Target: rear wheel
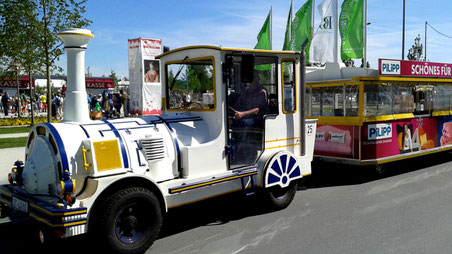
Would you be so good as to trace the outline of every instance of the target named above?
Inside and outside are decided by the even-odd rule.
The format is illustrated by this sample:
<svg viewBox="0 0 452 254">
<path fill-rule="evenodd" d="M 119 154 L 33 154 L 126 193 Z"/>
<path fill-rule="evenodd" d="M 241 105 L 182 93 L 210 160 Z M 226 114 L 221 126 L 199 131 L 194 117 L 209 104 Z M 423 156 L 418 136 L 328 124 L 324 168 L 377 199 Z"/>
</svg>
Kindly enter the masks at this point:
<svg viewBox="0 0 452 254">
<path fill-rule="evenodd" d="M 268 188 L 265 189 L 263 194 L 263 198 L 266 206 L 273 210 L 278 210 L 286 208 L 292 201 L 294 199 L 297 189 L 297 181 L 292 181 L 287 187 L 283 188 L 278 185 Z"/>
<path fill-rule="evenodd" d="M 101 218 L 97 229 L 100 233 L 106 245 L 110 247 L 115 253 L 141 253 L 150 247 L 157 237 L 160 231 L 162 223 L 162 214 L 159 202 L 154 193 L 147 189 L 139 187 L 131 187 L 116 192 L 105 201 L 102 207 Z"/>
<path fill-rule="evenodd" d="M 377 164 L 375 167 L 375 171 L 378 176 L 382 176 L 381 175 L 385 174 L 386 170 L 386 165 L 381 164 Z"/>
</svg>

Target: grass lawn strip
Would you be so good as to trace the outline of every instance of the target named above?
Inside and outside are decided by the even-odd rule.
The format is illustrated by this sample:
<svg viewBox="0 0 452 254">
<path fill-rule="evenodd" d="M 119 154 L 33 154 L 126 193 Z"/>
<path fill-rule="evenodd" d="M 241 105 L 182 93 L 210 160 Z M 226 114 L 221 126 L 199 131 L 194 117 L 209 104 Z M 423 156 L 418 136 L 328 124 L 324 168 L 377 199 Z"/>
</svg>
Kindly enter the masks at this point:
<svg viewBox="0 0 452 254">
<path fill-rule="evenodd" d="M 19 137 L 17 138 L 4 138 L 0 139 L 0 149 L 6 148 L 21 147 L 25 147 L 27 140 L 28 137 Z"/>
<path fill-rule="evenodd" d="M 19 133 L 29 133 L 31 129 L 31 127 L 9 127 L 5 128 L 0 128 L 0 134 L 4 134 Z"/>
</svg>

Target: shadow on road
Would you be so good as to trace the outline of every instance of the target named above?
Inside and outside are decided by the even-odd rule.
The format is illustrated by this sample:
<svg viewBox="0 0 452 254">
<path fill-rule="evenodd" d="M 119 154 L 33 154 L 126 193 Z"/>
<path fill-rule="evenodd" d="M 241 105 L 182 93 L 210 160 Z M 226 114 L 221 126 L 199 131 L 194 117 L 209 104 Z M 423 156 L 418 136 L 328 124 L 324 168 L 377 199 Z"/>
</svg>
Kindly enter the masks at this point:
<svg viewBox="0 0 452 254">
<path fill-rule="evenodd" d="M 207 227 L 219 225 L 245 218 L 273 212 L 261 205 L 257 196 L 245 197 L 241 191 L 188 205 L 171 209 L 165 217 L 163 227 L 160 234 L 159 239 L 165 238 L 183 232 L 200 227 Z M 445 152 L 391 163 L 383 175 L 376 174 L 373 168 L 322 162 L 313 164 L 313 170 L 312 175 L 306 178 L 299 187 L 299 191 L 306 189 L 325 188 L 337 186 L 358 185 L 400 175 L 445 163 L 450 161 L 450 154 Z M 23 222 L 14 224 L 0 224 L 0 247 L 1 253 L 21 253 L 34 252 L 42 250 L 46 253 L 61 253 L 61 249 L 66 253 L 88 253 L 93 250 L 90 244 L 93 237 L 89 235 L 70 238 L 59 242 L 47 249 L 39 245 L 36 233 L 30 223 Z"/>
<path fill-rule="evenodd" d="M 170 209 L 165 219 L 163 227 L 159 238 L 163 238 L 182 232 L 199 227 L 206 226 L 214 226 L 219 225 L 249 217 L 274 212 L 274 211 L 267 209 L 261 204 L 257 195 L 253 196 L 246 196 L 241 192 L 238 192 L 210 199 L 181 207 Z"/>
<path fill-rule="evenodd" d="M 200 227 L 207 227 L 216 226 L 249 217 L 272 212 L 264 207 L 256 196 L 245 196 L 241 191 L 234 193 L 171 209 L 165 216 L 163 226 L 158 239 L 165 238 L 176 234 Z M 37 229 L 35 229 L 30 221 L 24 221 L 11 224 L 0 224 L 0 253 L 23 253 L 40 252 L 48 254 L 53 253 L 61 253 L 62 249 L 66 253 L 92 253 L 94 249 L 102 251 L 102 246 L 95 246 L 95 236 L 91 235 L 83 235 L 61 240 L 49 246 L 43 246 L 39 244 Z"/>
<path fill-rule="evenodd" d="M 364 166 L 350 165 L 320 161 L 314 161 L 312 165 L 312 175 L 308 176 L 304 181 L 304 185 L 307 189 L 339 186 L 356 185 L 391 177 L 423 169 L 437 165 L 449 162 L 451 157 L 450 152 L 441 152 L 439 153 L 431 154 L 409 159 L 402 160 L 385 164 L 385 171 L 381 174 L 377 173 L 374 166 Z"/>
</svg>

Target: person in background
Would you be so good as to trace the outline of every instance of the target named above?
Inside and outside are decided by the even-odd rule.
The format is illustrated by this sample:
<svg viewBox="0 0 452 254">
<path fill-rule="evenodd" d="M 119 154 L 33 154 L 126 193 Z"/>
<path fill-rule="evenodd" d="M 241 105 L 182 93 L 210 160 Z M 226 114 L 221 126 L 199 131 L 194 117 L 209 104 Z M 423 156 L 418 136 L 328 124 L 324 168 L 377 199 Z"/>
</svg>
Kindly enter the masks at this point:
<svg viewBox="0 0 452 254">
<path fill-rule="evenodd" d="M 2 104 L 3 93 L 0 93 L 0 112 L 3 112 L 3 102 Z"/>
<path fill-rule="evenodd" d="M 89 103 L 90 111 L 96 111 L 93 109 L 95 109 L 97 102 L 98 104 L 97 96 L 93 95 L 90 100 L 90 105 Z"/>
<path fill-rule="evenodd" d="M 14 97 L 14 112 L 17 113 L 18 117 L 20 113 L 19 114 L 20 108 L 20 100 L 18 95 L 16 94 Z"/>
<path fill-rule="evenodd" d="M 121 100 L 123 107 L 123 116 L 126 117 L 129 115 L 128 97 L 127 93 L 125 91 L 121 90 L 120 89 Z"/>
<path fill-rule="evenodd" d="M 122 105 L 122 101 L 121 98 L 119 94 L 115 93 L 114 96 L 114 102 L 113 100 L 115 111 L 115 116 L 116 114 L 119 118 L 120 116 L 121 109 Z"/>
<path fill-rule="evenodd" d="M 108 119 L 112 118 L 113 112 L 113 107 L 114 107 L 112 95 L 111 95 L 110 91 L 106 90 L 104 92 L 102 101 L 103 107 L 104 116 Z"/>
<path fill-rule="evenodd" d="M 6 93 L 2 96 L 1 100 L 3 108 L 3 110 L 5 114 L 5 116 L 8 116 L 9 107 L 9 103 L 11 100 L 9 96 L 8 97 L 8 92 L 4 92 Z"/>
<path fill-rule="evenodd" d="M 90 111 L 91 109 L 91 104 L 92 96 L 89 92 L 88 94 L 87 98 L 88 108 Z"/>
<path fill-rule="evenodd" d="M 59 105 L 58 109 L 59 115 L 62 119 L 63 116 L 64 106 L 64 99 L 65 101 L 63 94 L 59 94 Z"/>
<path fill-rule="evenodd" d="M 47 97 L 44 93 L 41 97 L 42 104 L 43 108 L 43 112 L 47 112 L 47 105 L 48 107 L 47 102 Z"/>
</svg>

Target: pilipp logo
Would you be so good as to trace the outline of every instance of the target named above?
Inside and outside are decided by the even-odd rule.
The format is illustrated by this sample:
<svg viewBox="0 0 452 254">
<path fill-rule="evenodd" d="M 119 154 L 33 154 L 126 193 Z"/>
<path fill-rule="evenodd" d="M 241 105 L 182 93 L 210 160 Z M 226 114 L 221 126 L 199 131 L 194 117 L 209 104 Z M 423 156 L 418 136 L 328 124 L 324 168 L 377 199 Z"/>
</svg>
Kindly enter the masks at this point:
<svg viewBox="0 0 452 254">
<path fill-rule="evenodd" d="M 401 63 L 400 61 L 386 60 L 381 60 L 380 68 L 381 72 L 381 74 L 398 75 L 402 74 L 401 73 Z"/>
<path fill-rule="evenodd" d="M 375 124 L 373 125 L 368 125 L 368 140 L 372 140 L 385 139 L 392 138 L 392 124 Z"/>
</svg>

